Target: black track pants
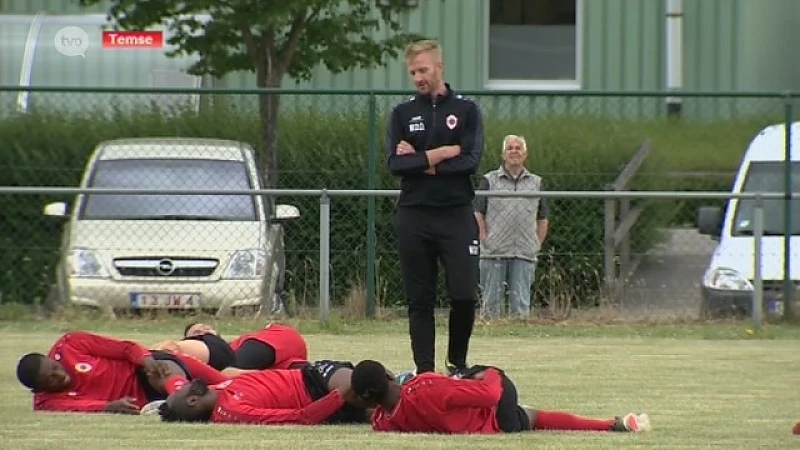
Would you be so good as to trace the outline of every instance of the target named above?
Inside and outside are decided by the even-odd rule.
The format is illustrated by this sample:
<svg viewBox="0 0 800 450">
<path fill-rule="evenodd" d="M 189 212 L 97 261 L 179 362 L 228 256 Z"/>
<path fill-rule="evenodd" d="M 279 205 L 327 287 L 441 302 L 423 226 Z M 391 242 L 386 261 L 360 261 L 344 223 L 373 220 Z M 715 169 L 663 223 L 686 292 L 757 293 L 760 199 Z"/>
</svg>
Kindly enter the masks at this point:
<svg viewBox="0 0 800 450">
<path fill-rule="evenodd" d="M 434 312 L 439 261 L 443 266 L 447 291 L 451 307 L 449 325 L 448 362 L 460 367 L 466 367 L 469 343 L 473 328 L 479 276 L 479 253 L 478 230 L 471 205 L 449 208 L 399 207 L 395 219 L 395 234 L 397 242 L 405 295 L 408 302 L 409 330 L 413 355 L 418 373 L 435 370 L 435 333 Z"/>
</svg>

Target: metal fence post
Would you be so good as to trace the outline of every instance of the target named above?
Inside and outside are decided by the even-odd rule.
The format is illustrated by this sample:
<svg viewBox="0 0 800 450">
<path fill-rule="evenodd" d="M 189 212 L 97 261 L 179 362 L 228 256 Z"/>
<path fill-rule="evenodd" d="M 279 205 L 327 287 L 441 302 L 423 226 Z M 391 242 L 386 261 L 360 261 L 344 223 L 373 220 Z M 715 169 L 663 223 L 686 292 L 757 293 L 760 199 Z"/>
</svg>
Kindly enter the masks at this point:
<svg viewBox="0 0 800 450">
<path fill-rule="evenodd" d="M 367 232 L 366 255 L 366 317 L 375 318 L 376 301 L 376 199 L 373 194 L 367 197 Z M 369 97 L 369 103 L 368 132 L 369 136 L 368 155 L 368 189 L 375 190 L 377 183 L 377 118 L 376 97 L 374 93 L 370 92 Z"/>
<path fill-rule="evenodd" d="M 324 189 L 320 198 L 320 281 L 319 292 L 320 320 L 325 326 L 328 322 L 330 310 L 330 291 L 329 287 L 330 283 L 330 198 Z"/>
<path fill-rule="evenodd" d="M 762 242 L 764 231 L 764 218 L 763 199 L 758 194 L 755 201 L 754 220 L 754 293 L 752 301 L 752 319 L 755 330 L 761 330 L 763 323 L 762 317 L 763 305 L 763 290 L 762 267 Z"/>
<path fill-rule="evenodd" d="M 792 96 L 790 94 L 786 96 L 785 111 L 785 155 L 784 188 L 785 192 L 784 225 L 784 270 L 783 289 L 784 311 L 783 315 L 785 320 L 790 321 L 794 319 L 794 288 L 791 273 L 791 247 L 790 243 L 792 234 L 792 166 L 791 133 L 793 114 Z"/>
<path fill-rule="evenodd" d="M 607 197 L 604 201 L 604 279 L 606 294 L 611 298 L 616 297 L 617 268 L 616 247 L 614 244 L 614 235 L 616 228 L 616 199 Z M 606 186 L 605 191 L 612 191 L 611 186 Z"/>
</svg>

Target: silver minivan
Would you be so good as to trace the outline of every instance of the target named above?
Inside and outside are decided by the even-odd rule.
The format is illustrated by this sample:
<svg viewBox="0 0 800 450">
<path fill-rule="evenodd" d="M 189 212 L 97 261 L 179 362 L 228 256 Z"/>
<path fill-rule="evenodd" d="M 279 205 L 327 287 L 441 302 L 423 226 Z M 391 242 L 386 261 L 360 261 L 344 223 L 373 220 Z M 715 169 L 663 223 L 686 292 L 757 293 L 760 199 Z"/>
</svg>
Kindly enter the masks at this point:
<svg viewBox="0 0 800 450">
<path fill-rule="evenodd" d="M 299 209 L 291 205 L 275 205 L 270 197 L 244 194 L 120 194 L 78 194 L 71 208 L 64 202 L 50 203 L 43 208 L 45 215 L 65 218 L 60 258 L 50 301 L 98 308 L 115 314 L 121 310 L 209 310 L 219 315 L 241 311 L 262 315 L 280 312 L 285 265 L 283 222 L 299 217 Z M 262 188 L 253 149 L 246 143 L 216 139 L 159 138 L 119 139 L 100 143 L 87 162 L 81 186 L 89 188 L 168 190 L 246 190 Z"/>
</svg>

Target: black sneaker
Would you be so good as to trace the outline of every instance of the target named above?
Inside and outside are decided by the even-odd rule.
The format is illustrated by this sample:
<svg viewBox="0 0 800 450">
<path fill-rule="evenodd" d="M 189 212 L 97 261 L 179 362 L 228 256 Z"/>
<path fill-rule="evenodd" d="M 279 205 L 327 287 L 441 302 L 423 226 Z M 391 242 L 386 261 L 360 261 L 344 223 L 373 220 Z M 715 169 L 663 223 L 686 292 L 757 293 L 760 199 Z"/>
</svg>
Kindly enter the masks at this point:
<svg viewBox="0 0 800 450">
<path fill-rule="evenodd" d="M 469 369 L 468 367 L 464 366 L 458 366 L 453 364 L 449 361 L 445 361 L 445 366 L 448 374 L 451 378 L 462 379 Z"/>
</svg>

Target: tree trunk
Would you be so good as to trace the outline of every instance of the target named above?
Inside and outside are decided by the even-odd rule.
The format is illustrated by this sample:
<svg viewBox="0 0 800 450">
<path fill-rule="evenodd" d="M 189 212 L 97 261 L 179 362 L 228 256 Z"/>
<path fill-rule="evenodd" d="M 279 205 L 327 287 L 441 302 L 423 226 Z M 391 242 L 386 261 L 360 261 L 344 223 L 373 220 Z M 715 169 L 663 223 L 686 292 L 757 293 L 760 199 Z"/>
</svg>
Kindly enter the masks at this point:
<svg viewBox="0 0 800 450">
<path fill-rule="evenodd" d="M 277 138 L 278 118 L 278 113 L 280 101 L 280 94 L 259 94 L 260 137 L 261 141 L 258 151 L 258 166 L 264 180 L 264 188 L 275 188 L 278 184 L 277 150 L 278 146 Z M 258 88 L 280 88 L 282 76 L 275 72 L 259 76 L 258 83 Z"/>
</svg>

